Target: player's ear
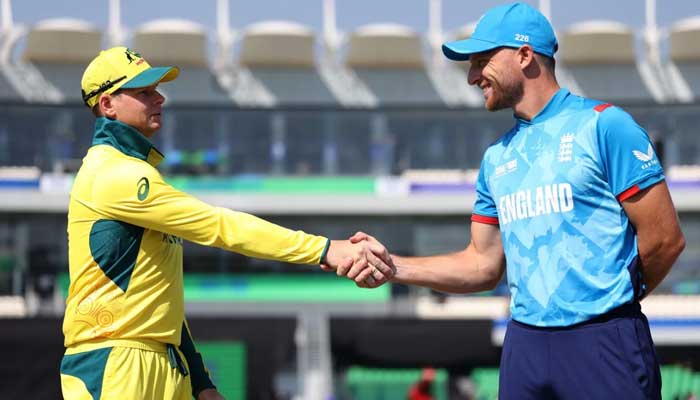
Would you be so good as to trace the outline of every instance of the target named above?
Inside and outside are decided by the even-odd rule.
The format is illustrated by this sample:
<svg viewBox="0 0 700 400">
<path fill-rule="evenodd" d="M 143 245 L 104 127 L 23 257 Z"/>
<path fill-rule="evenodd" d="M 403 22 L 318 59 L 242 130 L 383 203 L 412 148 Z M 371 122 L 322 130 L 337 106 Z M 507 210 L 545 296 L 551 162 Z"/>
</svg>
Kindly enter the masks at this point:
<svg viewBox="0 0 700 400">
<path fill-rule="evenodd" d="M 535 55 L 534 51 L 530 45 L 523 45 L 517 49 L 517 59 L 521 69 L 523 70 L 529 67 L 534 61 Z"/>
<path fill-rule="evenodd" d="M 112 119 L 116 119 L 116 110 L 114 106 L 114 97 L 110 94 L 106 93 L 102 95 L 98 101 L 98 105 L 100 109 L 102 115 L 108 118 Z"/>
</svg>

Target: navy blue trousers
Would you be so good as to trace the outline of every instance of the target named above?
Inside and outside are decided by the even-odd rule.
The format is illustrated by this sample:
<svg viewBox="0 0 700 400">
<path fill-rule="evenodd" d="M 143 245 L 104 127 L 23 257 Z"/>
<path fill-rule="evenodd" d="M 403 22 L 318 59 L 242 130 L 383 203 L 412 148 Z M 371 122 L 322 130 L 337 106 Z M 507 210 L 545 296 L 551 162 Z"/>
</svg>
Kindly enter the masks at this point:
<svg viewBox="0 0 700 400">
<path fill-rule="evenodd" d="M 661 380 L 659 366 L 646 317 L 642 313 L 638 302 L 622 306 L 592 320 L 569 327 L 559 328 L 539 328 L 513 321 L 508 323 L 501 359 L 499 385 L 499 400 L 536 400 L 556 399 L 597 400 L 612 399 L 616 400 L 661 399 Z"/>
</svg>

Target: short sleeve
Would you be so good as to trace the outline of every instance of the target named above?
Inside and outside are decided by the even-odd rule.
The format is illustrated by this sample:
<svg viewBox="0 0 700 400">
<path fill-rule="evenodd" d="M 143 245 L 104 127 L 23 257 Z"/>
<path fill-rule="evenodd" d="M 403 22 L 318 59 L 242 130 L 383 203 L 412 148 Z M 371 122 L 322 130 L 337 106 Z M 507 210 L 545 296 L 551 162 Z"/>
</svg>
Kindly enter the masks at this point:
<svg viewBox="0 0 700 400">
<path fill-rule="evenodd" d="M 630 115 L 617 107 L 610 107 L 601 109 L 597 128 L 602 161 L 611 190 L 617 199 L 621 202 L 641 191 L 664 179 L 663 169 L 649 137 L 644 129 L 638 125 Z"/>
<path fill-rule="evenodd" d="M 484 158 L 482 162 L 476 184 L 476 198 L 471 219 L 472 221 L 477 222 L 495 225 L 498 225 L 498 218 L 497 209 L 489 188 L 485 177 L 486 173 L 487 164 Z"/>
</svg>

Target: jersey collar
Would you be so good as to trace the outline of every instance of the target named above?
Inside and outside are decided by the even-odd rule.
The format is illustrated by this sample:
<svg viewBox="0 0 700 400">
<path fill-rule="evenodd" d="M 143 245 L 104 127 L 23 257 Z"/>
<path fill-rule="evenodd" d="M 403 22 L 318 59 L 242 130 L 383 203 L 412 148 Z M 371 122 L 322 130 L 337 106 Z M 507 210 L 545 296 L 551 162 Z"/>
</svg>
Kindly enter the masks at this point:
<svg viewBox="0 0 700 400">
<path fill-rule="evenodd" d="M 538 114 L 530 121 L 514 116 L 519 123 L 526 124 L 533 124 L 542 122 L 558 114 L 571 98 L 570 91 L 564 88 L 560 88 Z"/>
<path fill-rule="evenodd" d="M 105 117 L 100 117 L 96 119 L 95 130 L 92 145 L 108 145 L 115 148 L 124 154 L 147 162 L 155 167 L 162 161 L 164 157 L 143 134 L 132 127 L 120 121 L 109 119 Z"/>
</svg>

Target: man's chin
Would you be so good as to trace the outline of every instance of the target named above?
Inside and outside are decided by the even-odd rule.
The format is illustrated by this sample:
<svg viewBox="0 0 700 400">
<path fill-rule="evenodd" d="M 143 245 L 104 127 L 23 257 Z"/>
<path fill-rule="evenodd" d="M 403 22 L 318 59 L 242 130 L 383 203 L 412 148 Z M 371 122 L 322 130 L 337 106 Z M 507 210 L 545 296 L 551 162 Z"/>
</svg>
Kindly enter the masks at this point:
<svg viewBox="0 0 700 400">
<path fill-rule="evenodd" d="M 161 125 L 158 121 L 158 123 L 151 122 L 148 126 L 148 128 L 147 132 L 142 132 L 145 136 L 150 137 L 154 134 L 161 129 Z"/>
<path fill-rule="evenodd" d="M 488 102 L 488 100 L 485 104 L 485 106 L 486 110 L 491 112 L 498 111 L 506 107 L 494 102 Z"/>
</svg>

